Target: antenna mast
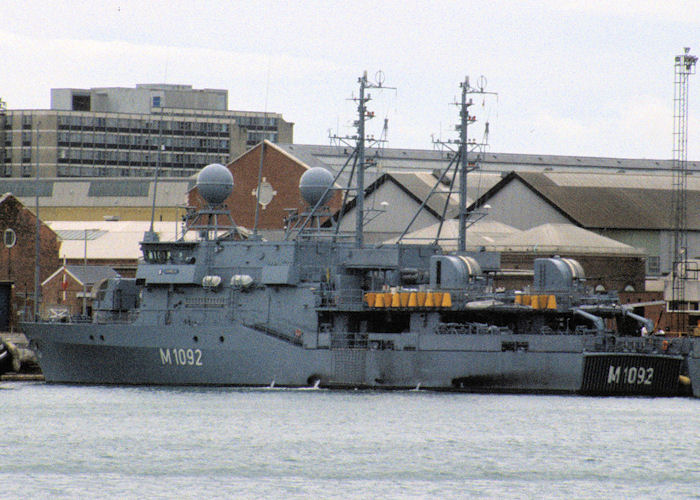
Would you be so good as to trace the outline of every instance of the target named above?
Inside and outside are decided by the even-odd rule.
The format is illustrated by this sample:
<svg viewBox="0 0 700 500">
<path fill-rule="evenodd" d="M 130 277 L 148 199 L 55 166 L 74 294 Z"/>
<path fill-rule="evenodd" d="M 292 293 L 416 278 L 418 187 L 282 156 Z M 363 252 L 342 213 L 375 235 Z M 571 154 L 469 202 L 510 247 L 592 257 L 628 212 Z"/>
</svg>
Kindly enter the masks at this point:
<svg viewBox="0 0 700 500">
<path fill-rule="evenodd" d="M 356 208 L 356 225 L 355 238 L 357 247 L 361 248 L 364 243 L 363 227 L 364 213 L 364 171 L 366 167 L 365 154 L 365 121 L 374 117 L 374 113 L 367 111 L 366 103 L 372 98 L 370 94 L 365 95 L 365 90 L 369 88 L 382 88 L 382 78 L 375 85 L 367 80 L 367 72 L 365 71 L 362 77 L 358 79 L 360 87 L 358 102 L 357 141 L 357 155 Z"/>
<path fill-rule="evenodd" d="M 381 70 L 376 73 L 374 83 L 369 81 L 365 70 L 362 77 L 358 78 L 360 89 L 359 97 L 349 99 L 358 102 L 358 119 L 353 123 L 358 133 L 352 137 L 329 136 L 330 140 L 345 144 L 347 140 L 355 139 L 355 148 L 341 171 L 345 169 L 352 161 L 353 165 L 348 182 L 348 192 L 353 189 L 356 191 L 355 204 L 356 215 L 355 244 L 360 249 L 364 244 L 363 228 L 365 211 L 364 206 L 364 173 L 366 168 L 376 164 L 376 158 L 367 160 L 365 156 L 366 143 L 379 144 L 386 142 L 383 138 L 366 137 L 365 124 L 368 119 L 374 118 L 375 113 L 367 110 L 366 103 L 371 100 L 371 95 L 365 93 L 366 89 L 388 89 L 395 90 L 395 87 L 387 87 L 383 85 L 384 79 L 384 74 Z M 355 174 L 355 166 L 357 168 L 355 188 L 351 188 L 352 179 Z M 342 204 L 344 208 L 347 200 L 347 191 Z M 340 174 L 336 175 L 336 181 Z M 386 131 L 386 120 L 384 124 Z"/>
<path fill-rule="evenodd" d="M 468 75 L 460 85 L 462 89 L 460 112 L 460 123 L 458 127 L 460 131 L 460 147 L 459 152 L 460 156 L 459 201 L 459 222 L 458 245 L 458 251 L 463 253 L 466 249 L 466 225 L 468 216 L 466 204 L 467 204 L 467 189 L 468 159 L 468 127 L 470 119 L 474 120 L 474 117 L 469 116 L 469 108 L 473 103 L 472 99 L 467 100 L 467 94 L 472 90 L 469 84 L 469 78 Z"/>
<path fill-rule="evenodd" d="M 159 237 L 154 229 L 154 225 L 157 191 L 161 161 L 161 155 L 164 147 L 162 127 L 163 123 L 163 110 L 165 93 L 164 92 L 159 105 L 158 134 L 156 160 L 156 165 L 153 180 L 153 192 L 150 223 L 149 230 L 144 233 L 144 241 L 149 242 L 154 242 L 159 241 Z"/>
<path fill-rule="evenodd" d="M 460 123 L 456 126 L 456 130 L 460 131 L 460 139 L 450 141 L 433 141 L 435 145 L 440 145 L 454 151 L 451 146 L 458 145 L 456 153 L 438 179 L 434 187 L 426 197 L 417 212 L 399 237 L 399 240 L 403 239 L 418 216 L 418 212 L 424 208 L 429 198 L 435 194 L 439 185 L 445 180 L 450 179 L 450 186 L 453 186 L 456 175 L 460 173 L 458 194 L 459 200 L 459 230 L 457 248 L 459 252 L 466 252 L 466 232 L 468 219 L 471 214 L 467 210 L 467 177 L 468 173 L 478 168 L 480 157 L 479 153 L 470 162 L 468 157 L 469 149 L 481 151 L 487 147 L 489 124 L 485 123 L 484 139 L 480 142 L 468 138 L 468 126 L 476 122 L 476 117 L 469 114 L 469 107 L 474 104 L 471 98 L 467 99 L 468 94 L 498 95 L 494 92 L 485 92 L 486 78 L 482 75 L 478 80 L 477 88 L 471 87 L 469 81 L 469 77 L 465 77 L 465 81 L 459 84 L 462 89 L 461 102 L 452 103 L 460 107 Z M 435 244 L 439 241 L 450 197 L 446 198 L 443 211 L 435 238 Z M 447 195 L 455 193 L 452 187 Z"/>
<path fill-rule="evenodd" d="M 673 177 L 673 218 L 674 251 L 672 266 L 672 300 L 670 309 L 676 310 L 674 329 L 682 334 L 688 327 L 684 312 L 687 308 L 685 290 L 689 267 L 688 254 L 687 211 L 687 178 L 688 174 L 687 155 L 688 101 L 688 77 L 695 72 L 695 65 L 698 58 L 689 53 L 690 49 L 686 47 L 683 54 L 675 57 L 674 100 L 674 118 Z"/>
<path fill-rule="evenodd" d="M 469 107 L 474 104 L 470 97 L 467 101 L 467 96 L 471 94 L 496 94 L 484 90 L 486 86 L 486 78 L 482 75 L 478 80 L 477 87 L 471 87 L 468 75 L 461 84 L 462 92 L 460 110 L 460 125 L 457 126 L 460 131 L 460 147 L 459 151 L 460 159 L 460 177 L 459 200 L 460 207 L 459 218 L 458 252 L 464 252 L 466 249 L 466 227 L 469 215 L 467 211 L 467 175 L 470 170 L 475 170 L 478 166 L 478 158 L 470 164 L 468 160 L 468 147 L 471 145 L 475 147 L 481 146 L 474 140 L 468 141 L 468 126 L 476 121 L 476 116 L 469 116 Z M 488 123 L 486 123 L 486 135 L 488 132 Z"/>
</svg>

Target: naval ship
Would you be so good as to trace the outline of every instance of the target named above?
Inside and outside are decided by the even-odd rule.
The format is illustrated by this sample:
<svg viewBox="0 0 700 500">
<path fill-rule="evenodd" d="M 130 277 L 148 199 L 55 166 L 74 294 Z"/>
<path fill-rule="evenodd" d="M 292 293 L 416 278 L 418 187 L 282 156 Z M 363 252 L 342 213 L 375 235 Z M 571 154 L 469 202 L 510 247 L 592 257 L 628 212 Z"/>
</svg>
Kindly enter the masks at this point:
<svg viewBox="0 0 700 500">
<path fill-rule="evenodd" d="M 214 164 L 204 167 L 197 176 L 197 187 L 206 205 L 187 216 L 187 228 L 194 237 L 160 242 L 154 232 L 147 232 L 141 245 L 143 256 L 134 278 L 111 278 L 95 285 L 93 312 L 89 319 L 37 320 L 23 324 L 47 383 L 258 386 L 349 388 L 423 389 L 484 392 L 568 393 L 594 395 L 679 395 L 689 374 L 700 379 L 700 351 L 693 353 L 690 341 L 641 335 L 654 330 L 654 323 L 621 304 L 615 294 L 591 293 L 582 266 L 575 260 L 558 256 L 535 259 L 533 284 L 523 290 L 498 290 L 493 285 L 501 263 L 498 253 L 466 250 L 466 229 L 470 215 L 466 210 L 466 178 L 470 167 L 467 128 L 475 120 L 469 113 L 471 87 L 467 78 L 462 85 L 458 149 L 447 171 L 459 172 L 460 228 L 457 251 L 445 253 L 437 243 L 368 245 L 363 238 L 364 210 L 365 126 L 369 88 L 382 87 L 369 82 L 365 73 L 359 80 L 357 135 L 345 201 L 354 192 L 357 217 L 354 235 L 344 239 L 326 206 L 340 176 L 318 167 L 308 170 L 300 179 L 300 192 L 309 209 L 289 219 L 286 239 L 270 242 L 237 226 L 224 203 L 233 188 L 233 176 L 225 166 Z"/>
</svg>

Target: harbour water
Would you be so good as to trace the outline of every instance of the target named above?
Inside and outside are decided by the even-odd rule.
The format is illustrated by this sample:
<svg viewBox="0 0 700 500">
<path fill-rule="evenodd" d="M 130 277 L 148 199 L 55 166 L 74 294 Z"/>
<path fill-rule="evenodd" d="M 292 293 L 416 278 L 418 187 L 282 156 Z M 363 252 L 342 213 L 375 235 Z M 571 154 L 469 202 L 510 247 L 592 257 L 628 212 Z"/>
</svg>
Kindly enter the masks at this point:
<svg viewBox="0 0 700 500">
<path fill-rule="evenodd" d="M 687 398 L 603 398 L 531 395 L 481 395 L 408 391 L 400 392 L 263 389 L 106 387 L 49 385 L 33 382 L 2 382 L 0 386 L 0 498 L 475 498 L 700 498 L 700 400 Z"/>
</svg>

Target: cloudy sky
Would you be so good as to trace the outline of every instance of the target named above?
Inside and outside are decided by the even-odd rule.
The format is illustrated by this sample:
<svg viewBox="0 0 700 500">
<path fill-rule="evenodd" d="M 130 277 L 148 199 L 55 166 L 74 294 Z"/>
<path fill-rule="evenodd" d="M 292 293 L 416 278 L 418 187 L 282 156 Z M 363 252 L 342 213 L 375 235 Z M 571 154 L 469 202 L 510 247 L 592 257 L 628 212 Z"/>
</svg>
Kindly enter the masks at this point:
<svg viewBox="0 0 700 500">
<path fill-rule="evenodd" d="M 137 83 L 173 83 L 229 90 L 229 109 L 279 112 L 295 125 L 295 143 L 328 144 L 328 133 L 349 134 L 355 108 L 348 98 L 357 93 L 357 79 L 366 69 L 371 80 L 380 69 L 385 75 L 385 84 L 398 89 L 372 93 L 371 107 L 379 118 L 389 118 L 389 147 L 432 148 L 431 137 L 454 138 L 457 109 L 449 104 L 459 95 L 459 84 L 468 74 L 472 82 L 484 74 L 488 90 L 499 94 L 473 106 L 481 122 L 490 122 L 490 151 L 499 152 L 654 158 L 672 158 L 674 59 L 688 45 L 694 55 L 700 55 L 700 2 L 676 0 L 652 1 L 644 0 L 436 1 L 306 1 L 302 2 L 207 0 L 164 0 L 67 1 L 1 0 L 0 5 L 0 62 L 0 96 L 10 109 L 49 108 L 51 88 L 70 87 L 133 86 Z M 688 158 L 700 160 L 700 74 L 690 78 Z M 382 120 L 378 118 L 369 131 L 379 136 Z"/>
</svg>

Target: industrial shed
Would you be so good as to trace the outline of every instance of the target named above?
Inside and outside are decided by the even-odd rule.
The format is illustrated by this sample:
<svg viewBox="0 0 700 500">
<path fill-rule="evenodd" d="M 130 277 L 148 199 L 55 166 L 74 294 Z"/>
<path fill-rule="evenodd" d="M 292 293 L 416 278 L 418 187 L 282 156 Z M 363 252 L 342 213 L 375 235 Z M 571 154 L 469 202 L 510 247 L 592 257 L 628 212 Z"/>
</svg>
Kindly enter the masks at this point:
<svg viewBox="0 0 700 500">
<path fill-rule="evenodd" d="M 480 152 L 480 169 L 485 172 L 508 173 L 513 171 L 531 172 L 610 173 L 626 172 L 642 174 L 671 173 L 673 166 L 673 160 L 555 155 L 526 154 L 490 152 Z M 443 170 L 454 157 L 454 152 L 446 149 L 435 149 L 431 150 L 400 148 L 382 148 L 366 148 L 366 157 L 376 163 L 375 172 L 369 171 L 370 183 L 385 172 L 430 172 L 434 170 Z M 345 163 L 352 152 L 353 147 L 345 145 L 310 145 L 281 143 L 276 146 L 301 160 L 310 167 L 322 166 L 336 172 Z M 700 170 L 700 162 L 690 160 L 687 165 L 690 170 Z M 476 159 L 476 153 L 469 153 L 469 160 Z"/>
<path fill-rule="evenodd" d="M 523 231 L 499 222 L 482 219 L 467 229 L 467 251 L 493 251 L 501 254 L 502 271 L 497 278 L 497 285 L 507 288 L 523 288 L 531 284 L 534 258 L 558 256 L 574 258 L 582 264 L 591 287 L 601 290 L 622 292 L 643 291 L 645 287 L 645 256 L 643 251 L 568 223 L 548 223 Z M 455 251 L 458 232 L 458 220 L 447 220 L 443 225 L 439 244 L 446 251 Z M 439 223 L 408 234 L 401 240 L 406 243 L 426 243 L 435 239 Z"/>
<path fill-rule="evenodd" d="M 590 287 L 600 290 L 624 292 L 643 291 L 645 288 L 645 256 L 644 251 L 571 224 L 548 223 L 508 236 L 486 249 L 502 252 L 502 266 L 507 269 L 533 269 L 534 258 L 557 255 L 574 258 L 580 262 L 586 273 L 587 281 Z"/>
<path fill-rule="evenodd" d="M 487 218 L 505 223 L 520 229 L 527 229 L 547 223 L 563 223 L 577 226 L 636 248 L 644 249 L 647 260 L 647 275 L 656 276 L 670 272 L 673 246 L 672 237 L 672 207 L 673 193 L 672 174 L 613 173 L 609 174 L 549 172 L 545 173 L 513 172 L 478 199 L 469 209 L 489 204 L 490 208 Z M 689 176 L 687 196 L 688 230 L 688 241 L 692 259 L 700 255 L 700 177 Z"/>
<path fill-rule="evenodd" d="M 466 244 L 467 250 L 476 251 L 495 245 L 512 236 L 517 236 L 521 231 L 505 224 L 495 221 L 487 221 L 482 219 L 469 226 L 466 233 Z M 459 229 L 458 219 L 448 219 L 441 225 L 437 223 L 408 233 L 400 240 L 404 243 L 410 243 L 423 244 L 435 241 L 440 230 L 438 243 L 444 251 L 456 251 Z M 398 237 L 389 239 L 386 243 L 393 243 L 398 241 Z"/>
<path fill-rule="evenodd" d="M 61 242 L 60 257 L 69 265 L 82 266 L 85 262 L 89 266 L 108 266 L 123 276 L 130 277 L 135 275 L 137 263 L 141 255 L 140 244 L 144 237 L 144 233 L 150 228 L 150 221 L 103 221 L 52 221 L 46 223 L 58 236 Z M 182 234 L 182 226 L 173 220 L 172 222 L 154 222 L 154 230 L 161 240 L 173 240 Z"/>
<path fill-rule="evenodd" d="M 153 194 L 155 189 L 155 220 L 171 221 L 179 220 L 185 212 L 184 206 L 187 192 L 194 184 L 194 178 L 159 178 L 156 189 L 152 178 L 67 178 L 44 178 L 37 180 L 33 178 L 11 179 L 3 180 L 3 190 L 11 192 L 30 209 L 34 209 L 36 196 L 38 193 L 41 218 L 47 220 L 98 221 L 107 219 L 122 220 L 150 220 L 153 203 Z"/>
<path fill-rule="evenodd" d="M 424 208 L 416 217 L 408 230 L 414 231 L 431 226 L 442 220 L 446 221 L 459 215 L 458 196 L 446 178 L 438 184 L 439 173 L 427 172 L 389 172 L 382 175 L 365 189 L 365 209 L 370 211 L 365 217 L 365 234 L 368 242 L 381 242 L 401 234 L 408 226 L 421 206 L 425 202 Z M 501 174 L 485 173 L 477 173 L 470 177 L 467 192 L 469 204 L 501 180 Z M 344 211 L 337 213 L 341 231 L 355 231 L 355 200 L 351 199 Z M 434 188 L 433 195 L 427 198 Z"/>
</svg>

